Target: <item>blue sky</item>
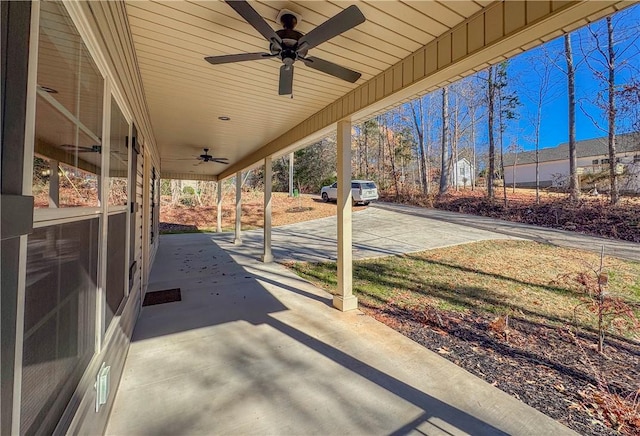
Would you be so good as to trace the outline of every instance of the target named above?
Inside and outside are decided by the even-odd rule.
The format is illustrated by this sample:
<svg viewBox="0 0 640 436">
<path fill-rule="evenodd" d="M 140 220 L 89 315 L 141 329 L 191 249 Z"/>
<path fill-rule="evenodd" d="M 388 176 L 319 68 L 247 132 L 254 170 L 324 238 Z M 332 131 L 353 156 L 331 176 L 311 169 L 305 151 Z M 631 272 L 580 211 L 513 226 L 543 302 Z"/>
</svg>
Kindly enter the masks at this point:
<svg viewBox="0 0 640 436">
<path fill-rule="evenodd" d="M 536 105 L 524 96 L 527 92 L 527 88 L 536 90 L 539 83 L 538 76 L 531 71 L 533 62 L 540 62 L 545 59 L 544 50 L 549 54 L 546 58 L 552 57 L 554 53 L 562 54 L 552 65 L 551 81 L 553 85 L 550 94 L 554 95 L 543 105 L 540 147 L 552 147 L 568 141 L 568 103 L 566 74 L 557 67 L 567 68 L 564 56 L 564 38 L 559 38 L 510 60 L 509 73 L 512 82 L 518 88 L 522 105 L 520 109 L 521 118 L 510 127 L 511 135 L 518 137 L 518 142 L 526 151 L 535 147 L 532 139 L 534 130 L 529 119 L 531 114 L 535 112 Z M 607 135 L 602 130 L 596 127 L 585 111 L 593 117 L 606 130 L 607 125 L 602 113 L 592 102 L 597 93 L 606 84 L 598 82 L 585 60 L 585 53 L 589 52 L 592 39 L 588 31 L 584 28 L 572 33 L 572 43 L 576 73 L 576 136 L 578 140 L 587 139 Z M 617 84 L 625 83 L 632 74 L 637 74 L 640 69 L 640 54 L 638 54 L 638 27 L 640 23 L 640 6 L 633 6 L 615 15 L 613 20 L 615 36 L 619 41 L 615 46 L 616 51 L 623 54 L 620 59 L 620 70 L 617 75 Z M 594 29 L 601 32 L 605 29 L 606 23 L 602 20 L 594 24 Z M 604 43 L 607 34 L 602 33 Z"/>
</svg>

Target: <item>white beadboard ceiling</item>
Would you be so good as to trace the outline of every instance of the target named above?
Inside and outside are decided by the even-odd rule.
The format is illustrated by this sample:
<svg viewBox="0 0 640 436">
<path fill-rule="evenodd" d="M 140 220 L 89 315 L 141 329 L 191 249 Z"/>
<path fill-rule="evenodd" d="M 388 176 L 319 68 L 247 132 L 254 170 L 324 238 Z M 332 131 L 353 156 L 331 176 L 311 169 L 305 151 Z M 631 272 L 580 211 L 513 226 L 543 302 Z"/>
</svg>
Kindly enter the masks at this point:
<svg viewBox="0 0 640 436">
<path fill-rule="evenodd" d="M 278 95 L 278 76 L 281 61 L 272 59 L 214 66 L 204 61 L 205 56 L 264 51 L 268 51 L 268 42 L 224 1 L 127 1 L 126 7 L 154 132 L 160 151 L 163 173 L 219 174 L 225 165 L 213 163 L 197 164 L 196 158 L 206 146 L 215 157 L 226 157 L 233 163 L 285 132 L 356 87 L 387 69 L 437 37 L 482 9 L 489 1 L 454 1 L 360 1 L 338 2 L 316 1 L 250 1 L 251 6 L 276 30 L 282 27 L 275 21 L 279 11 L 286 8 L 303 16 L 296 30 L 306 33 L 350 5 L 355 3 L 366 17 L 366 22 L 311 50 L 310 54 L 360 72 L 362 76 L 354 85 L 308 68 L 300 62 L 295 63 L 293 98 Z M 218 116 L 229 116 L 231 121 L 219 121 Z"/>
</svg>

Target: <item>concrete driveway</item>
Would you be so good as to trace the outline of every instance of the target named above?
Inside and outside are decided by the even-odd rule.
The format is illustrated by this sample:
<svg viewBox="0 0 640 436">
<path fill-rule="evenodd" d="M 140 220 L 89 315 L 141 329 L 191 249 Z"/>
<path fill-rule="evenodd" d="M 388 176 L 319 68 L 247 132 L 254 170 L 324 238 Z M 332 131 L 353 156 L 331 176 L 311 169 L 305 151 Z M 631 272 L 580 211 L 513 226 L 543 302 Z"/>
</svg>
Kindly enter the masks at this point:
<svg viewBox="0 0 640 436">
<path fill-rule="evenodd" d="M 599 252 L 604 245 L 606 255 L 632 260 L 640 261 L 640 244 L 616 240 L 594 237 L 572 232 L 504 221 L 496 219 L 398 204 L 379 202 L 367 208 L 355 208 L 353 215 L 353 258 L 359 259 L 401 254 L 484 240 L 513 239 L 526 239 L 571 248 L 575 248 Z M 272 249 L 276 261 L 324 261 L 336 259 L 337 229 L 336 216 L 273 228 Z M 247 250 L 261 252 L 264 232 L 260 229 L 243 232 L 243 244 Z"/>
<path fill-rule="evenodd" d="M 353 219 L 353 258 L 358 259 L 394 255 L 485 240 L 504 239 L 520 239 L 514 236 L 468 226 L 463 223 L 455 223 L 427 217 L 377 205 L 373 205 L 367 208 L 354 208 Z M 273 228 L 272 239 L 272 251 L 276 261 L 320 261 L 335 260 L 337 255 L 336 247 L 337 241 L 337 221 L 335 216 Z M 248 249 L 261 251 L 262 247 L 263 229 L 242 232 L 243 245 Z"/>
</svg>

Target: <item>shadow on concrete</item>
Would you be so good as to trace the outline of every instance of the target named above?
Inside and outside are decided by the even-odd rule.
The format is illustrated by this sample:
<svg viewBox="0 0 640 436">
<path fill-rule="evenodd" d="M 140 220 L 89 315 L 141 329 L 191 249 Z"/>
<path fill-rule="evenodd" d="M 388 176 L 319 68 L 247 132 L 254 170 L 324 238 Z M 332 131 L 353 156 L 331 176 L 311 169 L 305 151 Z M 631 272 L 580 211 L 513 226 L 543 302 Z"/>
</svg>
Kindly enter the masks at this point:
<svg viewBox="0 0 640 436">
<path fill-rule="evenodd" d="M 161 265 L 154 265 L 152 280 L 182 281 L 183 301 L 144 308 L 134 332 L 133 342 L 137 342 L 203 328 L 225 324 L 228 336 L 233 325 L 241 326 L 243 320 L 255 327 L 267 326 L 316 353 L 305 353 L 315 361 L 324 357 L 372 384 L 421 409 L 423 413 L 419 418 L 396 429 L 391 434 L 405 434 L 426 423 L 432 426 L 444 423 L 440 431 L 473 434 L 503 435 L 507 433 L 471 415 L 436 398 L 350 354 L 347 348 L 339 349 L 321 340 L 322 335 L 311 335 L 274 316 L 291 310 L 262 284 L 277 287 L 322 304 L 309 307 L 309 311 L 328 310 L 329 299 L 284 283 L 271 271 L 258 274 L 256 268 L 246 269 L 239 264 L 207 234 L 165 236 L 161 241 L 159 257 Z M 277 391 L 279 395 L 292 396 L 300 394 L 295 386 L 282 387 L 276 378 L 269 383 L 249 369 L 255 358 L 250 357 L 251 350 L 245 348 L 250 342 L 228 340 L 225 352 L 228 365 L 246 381 L 253 390 Z M 183 431 L 198 430 L 194 423 L 200 418 L 196 412 L 200 406 L 194 404 L 193 413 L 175 415 L 170 409 L 156 414 L 158 418 L 153 420 L 153 428 L 145 428 L 144 433 L 166 433 L 179 424 Z M 359 398 L 352 392 L 341 392 L 342 385 L 332 385 L 328 379 L 326 383 L 335 397 L 335 413 L 353 413 L 353 419 L 358 419 Z M 296 409 L 283 411 L 284 417 L 292 414 L 309 415 L 309 423 L 321 418 L 301 404 Z M 289 358 L 284 350 L 271 349 L 272 366 L 286 365 Z M 197 380 L 198 386 L 217 391 L 216 383 L 206 378 Z M 190 271 L 182 271 L 181 262 L 186 256 L 193 265 Z M 315 433 L 315 428 L 295 428 L 297 433 Z M 232 401 L 242 402 L 248 391 L 239 393 Z M 137 413 L 144 415 L 146 404 L 140 404 Z M 211 340 L 225 341 L 225 336 L 216 337 Z M 291 430 L 283 420 L 283 431 Z M 295 362 L 296 367 L 303 366 L 305 362 Z M 336 312 L 329 315 L 338 317 L 343 315 Z M 309 323 L 314 323 L 313 316 L 309 316 Z M 182 250 L 177 250 L 177 245 L 182 245 Z M 129 374 L 129 378 L 135 378 L 135 374 Z"/>
</svg>

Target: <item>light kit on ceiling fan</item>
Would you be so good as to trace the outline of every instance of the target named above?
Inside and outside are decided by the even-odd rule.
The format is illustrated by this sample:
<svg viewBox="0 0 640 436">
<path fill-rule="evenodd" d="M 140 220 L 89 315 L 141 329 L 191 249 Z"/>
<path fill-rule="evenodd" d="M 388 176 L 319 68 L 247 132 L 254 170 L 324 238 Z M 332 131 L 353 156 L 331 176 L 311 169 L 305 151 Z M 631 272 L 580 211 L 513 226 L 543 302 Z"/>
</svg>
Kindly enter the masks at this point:
<svg viewBox="0 0 640 436">
<path fill-rule="evenodd" d="M 287 95 L 292 94 L 293 83 L 294 63 L 299 60 L 312 69 L 325 73 L 349 82 L 354 83 L 361 77 L 360 73 L 322 59 L 308 55 L 309 50 L 357 26 L 367 20 L 357 6 L 352 5 L 305 34 L 295 30 L 296 25 L 301 21 L 302 17 L 294 12 L 285 9 L 280 11 L 277 18 L 284 28 L 274 31 L 270 26 L 246 0 L 227 0 L 227 4 L 231 7 L 264 37 L 269 41 L 269 52 L 249 53 L 205 57 L 206 61 L 214 65 L 272 58 L 279 58 L 283 64 L 280 68 L 279 87 L 279 95 Z"/>
</svg>

